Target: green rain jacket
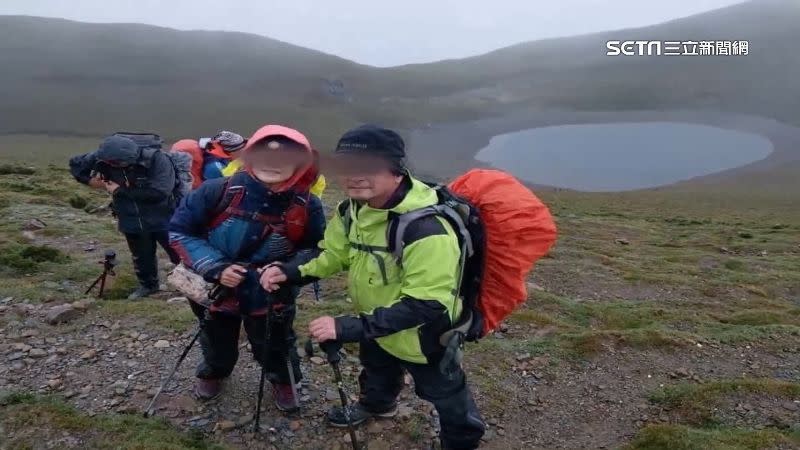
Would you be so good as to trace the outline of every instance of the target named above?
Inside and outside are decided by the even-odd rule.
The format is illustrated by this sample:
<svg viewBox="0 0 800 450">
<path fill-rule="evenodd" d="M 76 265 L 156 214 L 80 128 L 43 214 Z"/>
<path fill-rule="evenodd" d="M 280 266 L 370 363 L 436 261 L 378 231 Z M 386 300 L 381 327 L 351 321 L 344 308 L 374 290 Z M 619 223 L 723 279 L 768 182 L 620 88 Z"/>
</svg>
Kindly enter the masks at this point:
<svg viewBox="0 0 800 450">
<path fill-rule="evenodd" d="M 409 176 L 404 181 L 385 209 L 377 209 L 361 203 L 348 200 L 341 204 L 326 230 L 320 256 L 301 266 L 285 269 L 290 281 L 305 282 L 328 277 L 345 270 L 349 272 L 349 291 L 357 316 L 336 317 L 337 340 L 348 342 L 374 339 L 385 351 L 402 360 L 414 363 L 425 364 L 437 360 L 444 350 L 438 342 L 439 336 L 449 329 L 461 312 L 461 301 L 457 296 L 461 254 L 457 238 L 449 223 L 441 217 L 433 216 L 417 220 L 410 225 L 405 234 L 402 264 L 398 263 L 388 249 L 387 230 L 394 216 L 437 204 L 437 194 L 431 187 Z M 348 207 L 351 222 L 349 235 L 345 235 L 344 214 Z"/>
</svg>

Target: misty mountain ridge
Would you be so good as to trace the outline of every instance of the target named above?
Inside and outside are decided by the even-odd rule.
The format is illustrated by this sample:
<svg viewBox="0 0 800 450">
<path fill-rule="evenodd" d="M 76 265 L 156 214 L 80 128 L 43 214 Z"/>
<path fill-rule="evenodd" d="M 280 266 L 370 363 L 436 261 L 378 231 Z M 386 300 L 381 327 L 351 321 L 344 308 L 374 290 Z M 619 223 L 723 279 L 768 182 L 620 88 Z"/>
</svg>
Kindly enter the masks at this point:
<svg viewBox="0 0 800 450">
<path fill-rule="evenodd" d="M 800 55 L 793 47 L 800 37 L 800 3 L 789 0 L 757 0 L 648 27 L 523 43 L 471 58 L 387 68 L 376 68 L 265 37 L 236 32 L 182 31 L 139 24 L 94 24 L 21 16 L 0 16 L 0 55 L 5 65 L 0 77 L 0 133 L 36 133 L 101 135 L 114 128 L 159 129 L 167 136 L 176 137 L 219 128 L 252 129 L 268 121 L 297 123 L 328 140 L 356 121 L 375 121 L 409 128 L 431 122 L 463 120 L 502 115 L 525 108 L 591 110 L 702 108 L 758 114 L 800 125 L 800 92 L 795 75 L 800 72 Z M 605 41 L 610 40 L 749 40 L 749 56 L 727 57 L 680 56 L 606 57 Z"/>
</svg>

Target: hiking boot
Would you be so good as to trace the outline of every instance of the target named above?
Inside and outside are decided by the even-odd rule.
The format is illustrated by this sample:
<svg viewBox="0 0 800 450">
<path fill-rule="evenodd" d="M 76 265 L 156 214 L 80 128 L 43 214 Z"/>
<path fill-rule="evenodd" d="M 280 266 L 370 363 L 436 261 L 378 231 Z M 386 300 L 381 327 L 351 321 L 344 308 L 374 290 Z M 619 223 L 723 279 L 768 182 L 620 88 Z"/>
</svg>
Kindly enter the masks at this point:
<svg viewBox="0 0 800 450">
<path fill-rule="evenodd" d="M 222 380 L 218 379 L 207 379 L 197 378 L 194 389 L 194 393 L 197 398 L 204 401 L 211 400 L 220 395 L 222 388 Z"/>
<path fill-rule="evenodd" d="M 290 384 L 273 383 L 272 387 L 273 389 L 273 396 L 276 406 L 280 411 L 287 412 L 293 412 L 299 409 L 296 400 L 294 393 Z"/>
<path fill-rule="evenodd" d="M 150 287 L 140 286 L 132 293 L 128 296 L 128 300 L 135 300 L 147 297 L 155 293 L 159 292 L 159 287 Z"/>
<path fill-rule="evenodd" d="M 396 403 L 382 411 L 375 412 L 367 411 L 360 403 L 355 404 L 348 404 L 347 408 L 349 412 L 351 422 L 353 426 L 359 425 L 371 417 L 390 418 L 395 416 L 398 411 Z M 337 406 L 330 409 L 328 413 L 328 420 L 330 425 L 336 427 L 348 427 L 348 421 L 344 410 L 341 406 Z"/>
</svg>

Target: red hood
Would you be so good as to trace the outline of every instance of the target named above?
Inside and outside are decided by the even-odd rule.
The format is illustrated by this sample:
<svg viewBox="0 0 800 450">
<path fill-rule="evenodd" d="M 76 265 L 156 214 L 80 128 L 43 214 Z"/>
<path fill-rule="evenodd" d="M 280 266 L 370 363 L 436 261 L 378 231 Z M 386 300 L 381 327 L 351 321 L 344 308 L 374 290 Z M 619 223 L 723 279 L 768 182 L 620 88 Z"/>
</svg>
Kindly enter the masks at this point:
<svg viewBox="0 0 800 450">
<path fill-rule="evenodd" d="M 224 151 L 223 147 L 218 142 L 212 141 L 210 144 L 210 148 L 208 149 L 208 153 L 218 158 L 228 160 L 233 159 L 232 155 Z"/>
<path fill-rule="evenodd" d="M 244 155 L 252 150 L 255 145 L 270 137 L 277 136 L 283 136 L 296 142 L 302 146 L 312 157 L 312 162 L 298 169 L 291 178 L 279 186 L 273 188 L 273 191 L 280 192 L 292 189 L 299 192 L 307 192 L 316 179 L 319 173 L 317 152 L 312 147 L 307 137 L 300 132 L 294 129 L 279 125 L 265 125 L 256 131 L 251 137 L 242 151 Z M 248 164 L 244 167 L 252 177 L 252 172 Z"/>
</svg>

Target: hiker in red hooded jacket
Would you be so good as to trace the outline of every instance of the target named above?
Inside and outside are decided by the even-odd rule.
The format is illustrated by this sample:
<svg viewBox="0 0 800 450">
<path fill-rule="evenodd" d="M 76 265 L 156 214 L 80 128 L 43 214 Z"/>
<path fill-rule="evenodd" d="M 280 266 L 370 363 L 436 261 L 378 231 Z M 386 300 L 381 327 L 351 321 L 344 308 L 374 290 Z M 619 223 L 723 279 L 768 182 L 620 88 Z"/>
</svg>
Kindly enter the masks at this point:
<svg viewBox="0 0 800 450">
<path fill-rule="evenodd" d="M 245 169 L 228 178 L 218 178 L 207 181 L 189 195 L 174 214 L 170 224 L 170 242 L 186 265 L 209 281 L 225 287 L 225 294 L 212 305 L 191 303 L 192 310 L 202 322 L 208 309 L 211 320 L 205 320 L 200 340 L 204 358 L 197 370 L 196 395 L 204 400 L 214 398 L 221 392 L 222 381 L 231 374 L 238 357 L 238 334 L 243 321 L 256 360 L 266 363 L 277 407 L 287 412 L 297 406 L 296 390 L 291 387 L 288 365 L 292 365 L 294 380 L 299 382 L 301 375 L 292 326 L 295 314 L 294 301 L 298 293 L 297 287 L 288 287 L 272 294 L 267 294 L 259 285 L 257 270 L 270 263 L 278 261 L 294 264 L 306 262 L 319 254 L 318 243 L 324 235 L 325 219 L 320 200 L 308 192 L 318 173 L 316 157 L 307 138 L 297 130 L 270 124 L 258 130 L 248 141 L 241 155 Z M 270 317 L 270 341 L 265 346 L 266 308 L 263 302 L 268 295 L 275 295 Z"/>
</svg>

